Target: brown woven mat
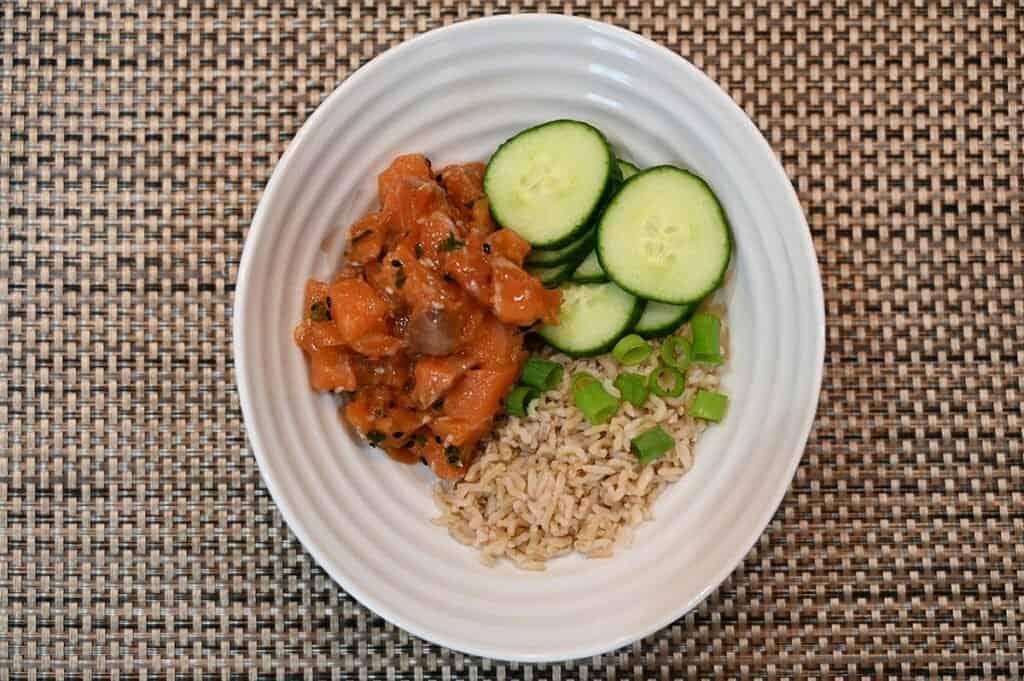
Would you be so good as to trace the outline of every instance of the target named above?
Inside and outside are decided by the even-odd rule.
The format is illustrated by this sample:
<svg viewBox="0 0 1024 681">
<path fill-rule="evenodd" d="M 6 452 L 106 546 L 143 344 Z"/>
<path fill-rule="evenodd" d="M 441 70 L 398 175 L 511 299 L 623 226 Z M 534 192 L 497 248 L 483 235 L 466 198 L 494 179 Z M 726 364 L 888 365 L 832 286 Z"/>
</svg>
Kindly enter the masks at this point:
<svg viewBox="0 0 1024 681">
<path fill-rule="evenodd" d="M 156 0 L 82 2 L 26 2 L 0 5 L 0 678 L 205 678 L 542 679 L 797 678 L 1020 678 L 1024 671 L 1024 371 L 1024 165 L 1022 161 L 1024 10 L 1012 0 L 970 2 L 730 3 L 647 0 L 577 2 L 392 0 L 386 3 Z M 230 324 L 233 282 L 246 228 L 265 182 L 288 140 L 325 95 L 368 58 L 424 29 L 483 14 L 534 9 L 573 12 L 614 22 L 662 42 L 700 65 L 746 109 L 781 155 L 804 203 L 823 270 L 829 323 L 826 377 L 817 424 L 791 491 L 762 539 L 734 574 L 701 607 L 664 630 L 620 652 L 559 666 L 506 664 L 464 656 L 422 642 L 368 613 L 321 572 L 281 522 L 248 451 L 232 376 Z"/>
</svg>

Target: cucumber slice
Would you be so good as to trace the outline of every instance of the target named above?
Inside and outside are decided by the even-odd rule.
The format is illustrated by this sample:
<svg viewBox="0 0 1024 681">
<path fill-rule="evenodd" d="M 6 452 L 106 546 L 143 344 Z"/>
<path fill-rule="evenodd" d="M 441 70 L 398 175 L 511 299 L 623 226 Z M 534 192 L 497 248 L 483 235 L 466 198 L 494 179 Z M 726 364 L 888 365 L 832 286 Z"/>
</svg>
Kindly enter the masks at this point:
<svg viewBox="0 0 1024 681">
<path fill-rule="evenodd" d="M 608 277 L 602 268 L 596 252 L 591 252 L 581 263 L 572 275 L 570 280 L 580 283 L 599 283 L 608 281 Z M 622 159 L 616 159 L 623 181 L 638 173 L 639 169 L 633 164 Z"/>
<path fill-rule="evenodd" d="M 703 180 L 689 172 L 672 166 L 659 166 L 641 172 L 629 179 L 611 200 L 599 221 L 597 251 L 602 267 L 611 279 L 624 289 L 640 297 L 665 303 L 680 304 L 698 301 L 720 285 L 730 261 L 732 245 L 728 221 L 713 192 Z"/>
<path fill-rule="evenodd" d="M 526 267 L 528 273 L 537 278 L 548 288 L 554 288 L 569 278 L 575 267 L 575 263 L 565 263 L 547 267 Z"/>
<path fill-rule="evenodd" d="M 643 313 L 632 331 L 646 338 L 668 335 L 676 330 L 691 317 L 699 303 L 692 303 L 677 306 L 653 301 L 647 303 Z"/>
<path fill-rule="evenodd" d="M 588 253 L 592 251 L 596 235 L 595 230 L 590 230 L 580 238 L 557 250 L 536 249 L 531 252 L 526 260 L 526 265 L 550 266 L 572 261 L 578 262 Z"/>
<path fill-rule="evenodd" d="M 639 168 L 633 164 L 627 161 L 621 159 L 617 159 L 617 163 L 619 167 L 623 181 L 631 177 L 639 172 Z"/>
<path fill-rule="evenodd" d="M 557 349 L 572 356 L 587 356 L 599 354 L 609 349 L 634 326 L 642 313 L 644 302 L 610 282 L 599 284 L 585 284 L 567 283 L 560 287 L 563 297 L 559 313 L 559 325 L 542 325 L 538 332 L 544 340 Z"/>
<path fill-rule="evenodd" d="M 598 258 L 596 252 L 591 251 L 575 270 L 571 277 L 572 281 L 579 283 L 599 283 L 608 281 L 608 278 L 601 266 Z"/>
<path fill-rule="evenodd" d="M 490 159 L 484 176 L 484 186 L 494 218 L 502 226 L 513 230 L 535 247 L 553 249 L 562 247 L 579 238 L 594 222 L 601 208 L 620 182 L 619 168 L 607 142 L 601 132 L 586 123 L 570 120 L 556 120 L 525 130 L 502 144 Z"/>
</svg>

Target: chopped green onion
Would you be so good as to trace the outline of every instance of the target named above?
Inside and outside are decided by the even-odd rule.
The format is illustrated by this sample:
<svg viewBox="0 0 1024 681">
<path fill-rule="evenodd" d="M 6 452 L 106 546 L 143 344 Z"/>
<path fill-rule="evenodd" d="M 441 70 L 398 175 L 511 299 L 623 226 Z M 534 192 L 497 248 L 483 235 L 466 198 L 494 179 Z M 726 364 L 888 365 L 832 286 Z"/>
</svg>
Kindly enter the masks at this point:
<svg viewBox="0 0 1024 681">
<path fill-rule="evenodd" d="M 584 381 L 574 389 L 574 402 L 590 423 L 596 425 L 607 423 L 617 411 L 620 404 L 619 400 L 607 392 L 601 383 L 596 380 Z"/>
<path fill-rule="evenodd" d="M 690 323 L 693 337 L 692 354 L 694 360 L 701 363 L 716 365 L 722 364 L 723 360 L 720 349 L 720 319 L 707 313 L 699 313 L 692 318 Z"/>
<path fill-rule="evenodd" d="M 539 392 L 531 387 L 523 386 L 516 386 L 509 394 L 506 403 L 506 411 L 510 414 L 521 417 L 526 416 L 528 404 L 539 396 Z"/>
<path fill-rule="evenodd" d="M 650 373 L 648 379 L 648 388 L 657 395 L 663 397 L 677 397 L 681 395 L 685 388 L 685 379 L 683 374 L 677 369 L 673 367 L 659 367 Z M 661 383 L 662 376 L 666 376 L 670 377 L 672 381 L 672 385 L 668 388 L 663 387 Z"/>
<path fill-rule="evenodd" d="M 368 441 L 371 445 L 377 446 L 386 439 L 386 435 L 382 432 L 377 430 L 371 430 L 365 434 Z"/>
<path fill-rule="evenodd" d="M 688 410 L 688 414 L 692 417 L 715 422 L 720 422 L 724 416 L 728 403 L 728 397 L 724 394 L 712 391 L 700 390 Z"/>
<path fill-rule="evenodd" d="M 521 372 L 520 381 L 523 385 L 542 391 L 550 390 L 558 386 L 562 378 L 564 371 L 563 366 L 559 363 L 534 357 L 530 357 L 525 364 Z"/>
<path fill-rule="evenodd" d="M 665 432 L 660 426 L 655 427 L 632 439 L 630 446 L 632 451 L 637 457 L 641 464 L 646 465 L 673 448 L 676 444 L 672 437 Z"/>
<path fill-rule="evenodd" d="M 623 399 L 638 407 L 642 406 L 646 401 L 648 397 L 648 390 L 645 377 L 641 375 L 629 373 L 621 373 L 616 378 L 613 385 L 619 390 Z"/>
<path fill-rule="evenodd" d="M 310 310 L 310 318 L 314 321 L 330 321 L 332 317 L 330 310 L 325 301 L 319 301 L 312 304 Z"/>
<path fill-rule="evenodd" d="M 460 449 L 452 445 L 448 445 L 445 449 L 446 461 L 455 468 L 462 468 L 463 464 Z"/>
<path fill-rule="evenodd" d="M 582 385 L 591 382 L 598 380 L 595 377 L 588 373 L 584 372 L 580 372 L 573 375 L 571 383 L 571 387 L 574 392 Z"/>
<path fill-rule="evenodd" d="M 691 345 L 689 341 L 679 336 L 671 336 L 664 341 L 661 350 L 661 355 L 662 359 L 667 365 L 683 371 L 687 369 L 691 361 Z"/>
<path fill-rule="evenodd" d="M 640 336 L 636 334 L 630 334 L 625 336 L 617 342 L 612 351 L 613 355 L 619 363 L 625 366 L 635 365 L 641 363 L 651 354 L 652 350 L 651 346 Z"/>
<path fill-rule="evenodd" d="M 450 231 L 447 239 L 441 242 L 439 248 L 443 251 L 453 251 L 461 248 L 465 246 L 465 242 L 460 240 L 455 237 L 454 232 Z"/>
</svg>

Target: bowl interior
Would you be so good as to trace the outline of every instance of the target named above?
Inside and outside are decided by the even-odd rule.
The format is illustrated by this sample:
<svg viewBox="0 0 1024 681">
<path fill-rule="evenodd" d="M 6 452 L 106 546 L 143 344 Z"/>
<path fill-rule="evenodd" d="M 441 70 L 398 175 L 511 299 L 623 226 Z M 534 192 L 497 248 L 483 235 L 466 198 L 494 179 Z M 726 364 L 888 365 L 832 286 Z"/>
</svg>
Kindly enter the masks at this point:
<svg viewBox="0 0 1024 681">
<path fill-rule="evenodd" d="M 235 315 L 236 368 L 248 432 L 265 481 L 293 531 L 332 577 L 370 608 L 413 633 L 457 649 L 506 659 L 545 660 L 585 656 L 614 648 L 656 630 L 695 605 L 733 569 L 763 529 L 783 496 L 802 451 L 817 400 L 823 352 L 823 310 L 820 281 L 806 226 L 789 182 L 757 129 L 717 87 L 682 59 L 632 34 L 600 24 L 561 17 L 517 17 L 469 22 L 422 36 L 378 58 L 347 81 L 311 117 L 279 164 L 262 200 L 247 241 L 239 278 Z M 701 438 L 693 471 L 657 500 L 655 521 L 640 528 L 633 545 L 607 560 L 560 559 L 542 574 L 524 573 L 504 564 L 490 569 L 433 523 L 432 478 L 422 466 L 402 467 L 363 447 L 339 418 L 335 400 L 309 389 L 303 357 L 291 341 L 291 328 L 299 317 L 303 284 L 311 276 L 327 277 L 336 268 L 348 226 L 376 203 L 376 174 L 398 153 L 424 152 L 436 165 L 486 159 L 500 142 L 523 128 L 552 118 L 584 119 L 603 130 L 621 157 L 643 166 L 670 162 L 695 170 L 714 188 L 730 219 L 736 243 L 733 274 L 723 293 L 728 307 L 731 358 L 723 381 L 733 401 L 727 419 Z"/>
</svg>

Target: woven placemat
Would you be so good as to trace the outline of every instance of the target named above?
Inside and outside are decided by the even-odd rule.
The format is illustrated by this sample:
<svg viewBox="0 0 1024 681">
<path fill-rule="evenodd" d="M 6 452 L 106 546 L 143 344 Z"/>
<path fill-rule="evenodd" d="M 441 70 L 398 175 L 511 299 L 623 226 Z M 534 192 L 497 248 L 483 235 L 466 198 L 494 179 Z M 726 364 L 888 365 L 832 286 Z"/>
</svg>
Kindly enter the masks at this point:
<svg viewBox="0 0 1024 681">
<path fill-rule="evenodd" d="M 1020 678 L 1024 671 L 1024 270 L 1022 129 L 1024 10 L 1013 0 L 824 3 L 511 0 L 348 2 L 142 0 L 121 2 L 7 2 L 0 6 L 0 679 L 85 678 L 657 679 L 694 678 Z M 477 659 L 424 643 L 370 614 L 328 579 L 285 528 L 261 481 L 244 436 L 230 354 L 233 281 L 248 223 L 273 165 L 300 124 L 345 76 L 382 50 L 429 28 L 488 13 L 564 10 L 616 23 L 665 44 L 700 66 L 748 112 L 780 154 L 804 204 L 822 266 L 829 324 L 825 380 L 818 420 L 791 490 L 765 534 L 736 572 L 693 613 L 623 651 L 570 663 L 534 666 Z"/>
</svg>

